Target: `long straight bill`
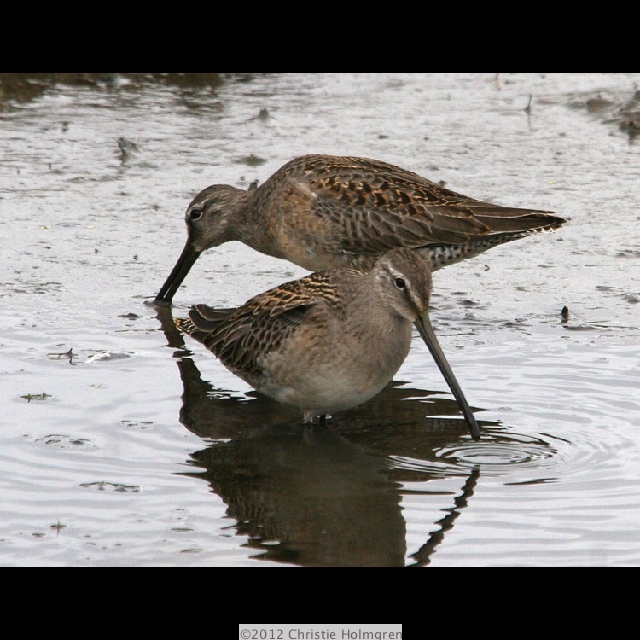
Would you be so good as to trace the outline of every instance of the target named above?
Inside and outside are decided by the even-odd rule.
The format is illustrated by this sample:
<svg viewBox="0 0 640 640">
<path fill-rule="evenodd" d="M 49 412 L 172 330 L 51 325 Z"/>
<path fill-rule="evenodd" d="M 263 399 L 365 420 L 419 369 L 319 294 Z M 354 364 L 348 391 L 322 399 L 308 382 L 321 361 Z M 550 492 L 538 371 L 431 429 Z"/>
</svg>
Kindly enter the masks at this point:
<svg viewBox="0 0 640 640">
<path fill-rule="evenodd" d="M 423 315 L 418 317 L 415 324 L 417 329 L 428 348 L 451 390 L 460 407 L 469 427 L 471 435 L 475 441 L 480 438 L 480 431 L 479 427 L 463 393 L 447 361 L 436 337 L 426 311 Z"/>
<path fill-rule="evenodd" d="M 200 254 L 200 252 L 194 249 L 188 240 L 181 255 L 165 283 L 157 295 L 154 301 L 155 305 L 167 306 L 171 304 L 174 295 Z"/>
</svg>

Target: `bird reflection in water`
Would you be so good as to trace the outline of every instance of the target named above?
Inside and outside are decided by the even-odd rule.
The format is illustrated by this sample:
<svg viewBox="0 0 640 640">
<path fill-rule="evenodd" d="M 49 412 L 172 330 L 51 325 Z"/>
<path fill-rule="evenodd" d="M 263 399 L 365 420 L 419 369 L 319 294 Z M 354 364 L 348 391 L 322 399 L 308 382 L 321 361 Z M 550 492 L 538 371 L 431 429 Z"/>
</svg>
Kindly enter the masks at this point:
<svg viewBox="0 0 640 640">
<path fill-rule="evenodd" d="M 228 507 L 227 514 L 235 520 L 238 534 L 248 537 L 245 546 L 258 550 L 254 558 L 305 566 L 425 566 L 473 493 L 479 474 L 478 468 L 455 468 L 447 475 L 437 457 L 438 450 L 469 433 L 465 421 L 459 418 L 459 408 L 455 400 L 426 398 L 433 393 L 407 387 L 401 382 L 394 382 L 365 404 L 338 414 L 326 425 L 302 425 L 296 412 L 253 391 L 241 400 L 203 380 L 173 321 L 170 308 L 156 308 L 168 345 L 173 348 L 183 386 L 183 404 L 178 419 L 188 430 L 212 444 L 192 454 L 189 463 L 199 470 L 184 474 L 205 479 Z M 441 479 L 449 474 L 461 477 L 463 488 L 447 514 L 438 522 L 439 529 L 425 536 L 425 543 L 407 559 L 406 526 L 402 513 L 403 483 Z M 402 457 L 421 461 L 420 468 L 410 469 L 396 463 Z"/>
</svg>

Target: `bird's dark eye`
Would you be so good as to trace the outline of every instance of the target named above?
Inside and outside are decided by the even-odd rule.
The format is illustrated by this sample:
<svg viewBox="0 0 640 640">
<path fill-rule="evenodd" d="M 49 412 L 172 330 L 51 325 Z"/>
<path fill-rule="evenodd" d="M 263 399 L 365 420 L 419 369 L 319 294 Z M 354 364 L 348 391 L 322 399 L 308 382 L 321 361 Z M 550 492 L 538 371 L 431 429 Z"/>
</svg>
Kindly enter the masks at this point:
<svg viewBox="0 0 640 640">
<path fill-rule="evenodd" d="M 190 219 L 195 220 L 199 219 L 202 215 L 202 211 L 203 210 L 195 208 L 197 209 L 192 209 L 189 214 Z"/>
<path fill-rule="evenodd" d="M 404 289 L 405 287 L 405 281 L 403 278 L 399 277 L 395 279 L 395 285 L 400 289 Z"/>
</svg>

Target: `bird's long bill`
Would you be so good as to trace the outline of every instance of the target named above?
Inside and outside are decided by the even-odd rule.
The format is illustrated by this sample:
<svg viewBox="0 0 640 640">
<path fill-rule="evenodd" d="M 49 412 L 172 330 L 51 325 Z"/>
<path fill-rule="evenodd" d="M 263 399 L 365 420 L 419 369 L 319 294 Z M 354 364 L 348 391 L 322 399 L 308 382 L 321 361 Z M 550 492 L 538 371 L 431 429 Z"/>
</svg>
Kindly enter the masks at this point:
<svg viewBox="0 0 640 640">
<path fill-rule="evenodd" d="M 461 389 L 447 361 L 436 337 L 429 319 L 426 312 L 423 315 L 418 317 L 415 324 L 418 331 L 423 339 L 445 379 L 458 403 L 467 422 L 470 430 L 471 436 L 477 441 L 480 437 L 480 430 L 473 414 Z"/>
<path fill-rule="evenodd" d="M 166 281 L 154 300 L 155 305 L 167 306 L 171 304 L 174 295 L 200 254 L 201 253 L 194 248 L 188 240 L 177 262 Z"/>
</svg>

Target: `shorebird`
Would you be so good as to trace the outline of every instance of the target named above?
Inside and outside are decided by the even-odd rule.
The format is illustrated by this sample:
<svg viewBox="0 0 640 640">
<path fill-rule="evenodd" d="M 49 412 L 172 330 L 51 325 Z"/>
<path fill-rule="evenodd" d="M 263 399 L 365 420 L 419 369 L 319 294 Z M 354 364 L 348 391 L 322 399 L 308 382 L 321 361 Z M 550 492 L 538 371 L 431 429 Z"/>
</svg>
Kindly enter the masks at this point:
<svg viewBox="0 0 640 640">
<path fill-rule="evenodd" d="M 223 184 L 214 184 L 201 191 L 188 206 L 185 217 L 188 231 L 188 239 L 180 257 L 155 299 L 156 304 L 169 305 L 182 282 L 201 253 L 229 241 L 240 241 L 262 253 L 288 260 L 310 271 L 343 268 L 369 270 L 382 254 L 393 248 L 403 246 L 413 249 L 426 261 L 432 271 L 479 254 L 490 248 L 535 232 L 554 230 L 566 221 L 549 211 L 498 206 L 468 197 L 445 188 L 417 174 L 381 161 L 365 158 L 323 155 L 306 155 L 294 159 L 283 166 L 258 188 L 246 190 Z"/>
<path fill-rule="evenodd" d="M 319 417 L 322 423 L 328 415 L 359 405 L 376 395 L 390 382 L 409 352 L 414 322 L 459 405 L 473 438 L 479 439 L 480 431 L 474 416 L 434 334 L 428 315 L 428 308 L 432 287 L 431 272 L 426 262 L 410 249 L 398 248 L 385 253 L 367 272 L 350 269 L 325 270 L 283 284 L 256 296 L 237 309 L 215 309 L 201 303 L 191 308 L 188 319 L 174 319 L 178 328 L 206 346 L 230 371 L 268 397 L 302 411 L 305 423 Z"/>
</svg>

